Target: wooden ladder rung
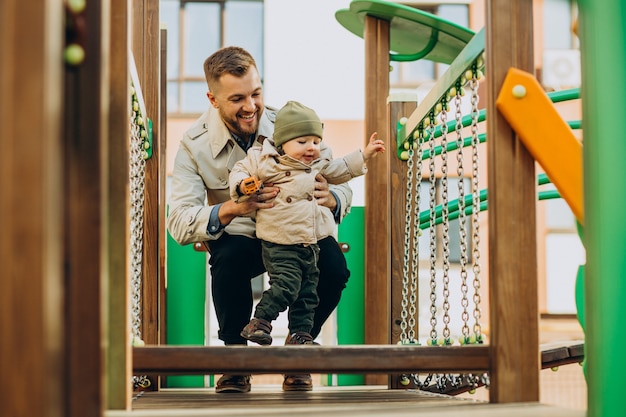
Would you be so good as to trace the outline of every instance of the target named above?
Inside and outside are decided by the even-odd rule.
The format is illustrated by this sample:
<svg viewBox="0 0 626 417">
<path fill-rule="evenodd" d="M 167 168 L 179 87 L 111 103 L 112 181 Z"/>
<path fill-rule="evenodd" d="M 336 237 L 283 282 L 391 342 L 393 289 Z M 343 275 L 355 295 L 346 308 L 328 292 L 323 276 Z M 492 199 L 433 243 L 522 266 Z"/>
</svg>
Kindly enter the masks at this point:
<svg viewBox="0 0 626 417">
<path fill-rule="evenodd" d="M 438 346 L 366 345 L 313 346 L 146 346 L 133 348 L 133 372 L 137 374 L 180 375 L 234 373 L 261 373 L 265 374 L 299 372 L 322 373 L 387 373 L 418 372 L 486 372 L 489 368 L 489 347 L 485 345 L 459 346 Z"/>
<path fill-rule="evenodd" d="M 584 358 L 584 342 L 580 341 L 567 341 L 563 342 L 555 342 L 541 346 L 541 357 L 542 369 L 551 368 L 568 364 L 577 363 L 581 362 Z"/>
</svg>

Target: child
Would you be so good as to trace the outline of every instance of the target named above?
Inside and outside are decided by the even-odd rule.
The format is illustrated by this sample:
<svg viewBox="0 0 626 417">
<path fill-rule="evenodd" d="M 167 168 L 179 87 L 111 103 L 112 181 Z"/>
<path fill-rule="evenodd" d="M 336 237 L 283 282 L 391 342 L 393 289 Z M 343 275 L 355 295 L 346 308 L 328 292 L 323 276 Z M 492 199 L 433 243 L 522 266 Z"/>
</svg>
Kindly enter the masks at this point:
<svg viewBox="0 0 626 417">
<path fill-rule="evenodd" d="M 314 311 L 318 303 L 317 288 L 319 271 L 317 265 L 319 251 L 317 241 L 332 234 L 336 228 L 334 218 L 329 208 L 318 205 L 314 196 L 315 177 L 319 172 L 330 184 L 339 184 L 366 173 L 366 161 L 385 149 L 383 141 L 377 139 L 377 133 L 373 133 L 364 151 L 357 150 L 342 158 L 333 160 L 331 150 L 322 142 L 323 124 L 314 111 L 295 101 L 289 101 L 276 115 L 273 139 L 266 139 L 261 147 L 251 148 L 245 158 L 236 163 L 230 174 L 231 196 L 235 201 L 246 198 L 265 182 L 280 189 L 272 208 L 256 211 L 256 235 L 262 242 L 262 258 L 269 276 L 270 288 L 264 292 L 254 312 L 254 318 L 242 329 L 241 336 L 258 344 L 267 345 L 272 344 L 271 323 L 280 313 L 289 307 L 289 330 L 292 343 L 294 339 L 300 344 L 313 344 L 310 333 L 313 323 Z"/>
</svg>

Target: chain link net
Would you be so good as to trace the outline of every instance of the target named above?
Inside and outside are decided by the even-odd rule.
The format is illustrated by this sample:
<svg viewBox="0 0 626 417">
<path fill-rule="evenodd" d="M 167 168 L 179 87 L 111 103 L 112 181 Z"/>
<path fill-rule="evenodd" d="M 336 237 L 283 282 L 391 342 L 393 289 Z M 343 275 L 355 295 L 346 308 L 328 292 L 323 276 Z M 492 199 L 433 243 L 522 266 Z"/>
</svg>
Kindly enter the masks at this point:
<svg viewBox="0 0 626 417">
<path fill-rule="evenodd" d="M 458 80 L 447 96 L 440 101 L 437 109 L 429 114 L 426 126 L 420 124 L 414 135 L 414 143 L 409 144 L 405 206 L 404 263 L 403 270 L 401 343 L 420 344 L 414 330 L 419 273 L 420 204 L 422 169 L 422 143 L 427 145 L 424 151 L 429 153 L 428 167 L 429 171 L 429 218 L 430 322 L 429 345 L 447 345 L 455 343 L 450 336 L 450 233 L 449 222 L 450 218 L 448 180 L 448 123 L 449 105 L 453 100 L 455 108 L 454 114 L 455 122 L 456 173 L 458 184 L 459 260 L 461 317 L 462 323 L 460 344 L 482 343 L 480 280 L 480 229 L 479 224 L 480 202 L 479 175 L 479 134 L 478 84 L 482 74 L 479 68 L 483 65 L 475 62 L 467 73 Z M 480 386 L 489 387 L 489 373 L 477 374 L 440 374 L 430 373 L 421 379 L 418 373 L 400 374 L 400 385 L 412 384 L 419 389 L 443 393 L 468 391 L 472 393 Z M 463 133 L 462 97 L 465 93 L 466 84 L 471 92 L 471 118 L 470 125 L 471 137 L 464 140 Z M 438 340 L 437 274 L 441 271 L 443 340 Z M 466 192 L 464 157 L 464 148 L 471 145 L 472 166 L 470 184 Z M 473 334 L 470 334 L 469 270 L 470 264 L 473 275 Z M 437 195 L 436 148 L 440 149 L 440 213 L 438 217 Z M 437 266 L 438 250 L 437 231 L 436 224 L 439 219 L 441 224 L 441 268 Z M 439 123 L 441 138 L 437 148 L 435 139 L 435 128 Z M 468 220 L 471 226 L 471 251 L 469 247 Z M 470 211 L 467 207 L 471 198 L 471 219 L 468 218 Z"/>
<path fill-rule="evenodd" d="M 401 327 L 400 344 L 417 344 L 417 298 L 419 263 L 419 237 L 421 233 L 419 225 L 420 185 L 422 161 L 421 143 L 424 139 L 422 128 L 409 144 L 407 164 L 407 176 L 405 202 L 405 218 L 402 291 Z M 413 190 L 415 192 L 413 200 Z"/>
<path fill-rule="evenodd" d="M 144 143 L 147 136 L 144 117 L 141 113 L 137 101 L 137 97 L 133 88 L 131 94 L 130 136 L 129 169 L 130 197 L 130 252 L 131 320 L 132 342 L 133 346 L 143 345 L 141 330 L 142 320 L 142 297 L 143 247 L 143 238 L 146 152 Z M 134 388 L 146 388 L 151 385 L 150 380 L 145 376 L 133 376 L 133 382 Z"/>
</svg>

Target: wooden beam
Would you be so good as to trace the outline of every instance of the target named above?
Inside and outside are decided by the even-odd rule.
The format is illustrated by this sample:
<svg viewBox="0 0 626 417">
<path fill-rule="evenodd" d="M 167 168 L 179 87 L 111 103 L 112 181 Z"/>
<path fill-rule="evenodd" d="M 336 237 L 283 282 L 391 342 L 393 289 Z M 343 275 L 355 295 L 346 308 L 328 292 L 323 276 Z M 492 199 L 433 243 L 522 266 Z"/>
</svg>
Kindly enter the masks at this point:
<svg viewBox="0 0 626 417">
<path fill-rule="evenodd" d="M 390 249 L 391 263 L 391 290 L 390 294 L 391 314 L 390 320 L 391 338 L 390 343 L 394 344 L 400 341 L 401 329 L 401 313 L 403 280 L 404 276 L 404 261 L 405 215 L 407 187 L 415 184 L 408 184 L 408 176 L 407 161 L 400 160 L 394 151 L 397 147 L 397 142 L 402 139 L 398 137 L 397 123 L 402 117 L 408 117 L 415 109 L 417 105 L 417 95 L 410 97 L 406 94 L 390 96 L 388 103 L 388 112 L 389 116 L 388 125 L 388 140 L 387 147 L 389 155 L 389 170 L 390 174 L 389 185 L 389 199 L 394 202 L 390 206 L 390 223 L 391 245 Z M 421 182 L 421 176 L 414 181 Z M 418 292 L 414 296 L 419 299 Z M 416 326 L 416 337 L 418 330 Z"/>
<path fill-rule="evenodd" d="M 108 46 L 109 10 L 102 0 L 94 0 L 86 3 L 84 14 L 84 38 L 85 60 L 77 66 L 67 67 L 65 75 L 65 124 L 64 129 L 65 181 L 66 187 L 64 195 L 65 209 L 64 235 L 65 240 L 66 324 L 67 357 L 68 417 L 99 415 L 104 407 L 104 350 L 102 341 L 103 329 L 103 269 L 104 261 L 108 256 L 104 235 L 103 210 L 104 180 L 108 167 L 105 160 L 108 153 L 109 92 L 108 87 Z"/>
<path fill-rule="evenodd" d="M 141 81 L 146 107 L 147 117 L 152 120 L 152 134 L 153 140 L 152 157 L 146 161 L 145 171 L 144 232 L 143 278 L 142 285 L 142 334 L 144 342 L 157 345 L 160 341 L 159 333 L 160 329 L 159 315 L 160 305 L 160 294 L 164 287 L 164 281 L 159 272 L 161 263 L 160 256 L 160 224 L 164 224 L 165 220 L 162 216 L 165 212 L 160 210 L 161 201 L 160 182 L 165 179 L 159 177 L 161 160 L 160 137 L 160 93 L 160 39 L 159 0 L 144 0 L 144 38 L 145 42 L 143 46 L 144 62 L 143 73 L 145 77 Z"/>
<path fill-rule="evenodd" d="M 3 416 L 31 416 L 52 417 L 68 415 L 65 400 L 72 393 L 65 373 L 64 302 L 62 243 L 63 205 L 61 120 L 63 111 L 62 68 L 64 21 L 61 0 L 1 0 L 0 5 L 0 153 L 0 215 L 3 220 L 0 236 L 0 384 L 0 406 Z"/>
<path fill-rule="evenodd" d="M 533 73 L 533 19 L 532 0 L 487 0 L 486 15 L 487 87 L 487 127 L 489 210 L 489 276 L 491 371 L 490 401 L 495 403 L 539 401 L 539 381 L 540 359 L 537 348 L 539 344 L 539 323 L 537 282 L 536 195 L 535 161 L 496 108 L 496 99 L 509 68 L 513 66 Z"/>
<path fill-rule="evenodd" d="M 158 169 L 158 198 L 159 202 L 158 207 L 158 234 L 159 286 L 159 324 L 160 344 L 166 344 L 167 338 L 167 326 L 166 319 L 167 315 L 166 306 L 166 265 L 166 240 L 167 236 L 166 223 L 167 209 L 166 194 L 167 172 L 166 168 L 167 162 L 167 152 L 166 148 L 167 140 L 167 93 L 167 30 L 161 27 L 160 32 L 160 101 L 159 126 L 157 138 L 158 142 L 156 146 L 157 152 L 156 158 L 159 158 Z"/>
<path fill-rule="evenodd" d="M 129 257 L 130 228 L 129 223 L 129 136 L 130 104 L 128 51 L 130 46 L 129 27 L 129 0 L 111 0 L 111 15 L 109 32 L 110 36 L 110 82 L 109 86 L 110 108 L 108 124 L 109 132 L 107 141 L 110 145 L 107 160 L 108 173 L 105 178 L 104 218 L 105 244 L 108 249 L 108 257 L 104 259 L 107 279 L 107 337 L 107 394 L 106 403 L 107 409 L 130 409 L 132 396 L 132 366 L 131 361 L 130 322 L 128 308 L 130 304 Z"/>
<path fill-rule="evenodd" d="M 390 234 L 388 173 L 390 157 L 395 157 L 391 150 L 383 155 L 368 162 L 369 171 L 365 180 L 365 323 L 364 339 L 366 344 L 387 344 L 390 340 L 390 254 Z M 389 91 L 389 81 L 387 75 L 389 71 L 389 22 L 368 16 L 365 19 L 364 37 L 365 41 L 365 95 L 366 99 L 365 122 L 365 141 L 367 142 L 372 132 L 377 131 L 380 139 L 388 142 L 386 101 Z M 380 376 L 365 376 L 366 384 L 383 384 L 387 382 L 385 378 Z"/>
<path fill-rule="evenodd" d="M 363 373 L 418 372 L 484 372 L 489 368 L 488 347 L 483 345 L 435 347 L 390 345 L 344 345 L 338 346 L 220 346 L 211 347 L 191 346 L 154 346 L 133 348 L 133 367 L 136 373 L 177 374 L 184 375 L 222 373 L 288 373 L 293 372 L 330 373 Z"/>
<path fill-rule="evenodd" d="M 143 242 L 143 254 L 141 292 L 141 337 L 145 343 L 155 345 L 160 343 L 160 294 L 164 293 L 165 284 L 164 279 L 160 274 L 161 263 L 160 256 L 160 244 L 165 242 L 165 237 L 160 238 L 161 223 L 166 221 L 162 216 L 165 208 L 159 209 L 160 201 L 165 198 L 160 193 L 161 187 L 160 182 L 165 180 L 159 176 L 161 159 L 160 138 L 161 117 L 160 96 L 161 92 L 160 69 L 160 41 L 159 0 L 138 0 L 132 2 L 131 15 L 132 39 L 131 46 L 146 107 L 146 117 L 152 120 L 152 157 L 146 161 L 145 172 Z M 148 375 L 151 380 L 151 389 L 157 389 L 159 384 Z"/>
<path fill-rule="evenodd" d="M 146 117 L 152 119 L 153 146 L 151 158 L 146 161 L 145 178 L 144 225 L 142 293 L 142 318 L 141 335 L 144 342 L 148 344 L 159 344 L 159 289 L 161 285 L 159 274 L 159 209 L 159 150 L 156 145 L 159 141 L 160 115 L 160 61 L 159 56 L 160 52 L 159 11 L 159 0 L 140 0 L 132 2 L 131 16 L 132 38 L 131 46 L 143 95 L 146 108 Z"/>
<path fill-rule="evenodd" d="M 407 187 L 413 187 L 408 181 L 408 175 L 407 162 L 399 159 L 394 151 L 398 145 L 398 132 L 397 125 L 399 120 L 404 117 L 408 117 L 415 109 L 417 105 L 417 94 L 410 97 L 405 94 L 388 97 L 388 131 L 387 152 L 389 159 L 389 199 L 394 203 L 390 205 L 390 238 L 391 242 L 390 251 L 391 260 L 390 297 L 391 312 L 390 317 L 390 343 L 395 344 L 401 340 L 402 306 L 404 269 L 405 261 L 404 256 L 405 214 Z M 415 388 L 412 386 L 406 386 L 400 385 L 398 375 L 391 375 L 388 383 L 391 388 Z M 414 335 L 418 335 L 417 319 Z M 421 176 L 416 181 L 421 182 Z M 415 296 L 418 301 L 418 291 Z"/>
</svg>

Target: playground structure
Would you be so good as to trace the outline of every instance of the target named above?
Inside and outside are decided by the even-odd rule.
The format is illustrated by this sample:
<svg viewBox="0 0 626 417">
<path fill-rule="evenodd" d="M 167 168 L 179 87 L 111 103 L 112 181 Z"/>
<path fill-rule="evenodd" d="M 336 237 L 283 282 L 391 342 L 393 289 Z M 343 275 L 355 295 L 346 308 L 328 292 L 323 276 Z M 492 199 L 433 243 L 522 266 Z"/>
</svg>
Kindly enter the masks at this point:
<svg viewBox="0 0 626 417">
<path fill-rule="evenodd" d="M 533 72 L 527 35 L 533 31 L 518 26 L 531 22 L 528 2 L 486 2 L 489 15 L 485 35 L 489 89 L 487 104 L 489 141 L 495 145 L 489 152 L 490 274 L 499 278 L 490 284 L 491 322 L 490 345 L 426 347 L 387 345 L 391 326 L 384 306 L 374 304 L 368 312 L 369 341 L 374 347 L 320 348 L 316 352 L 272 347 L 271 369 L 259 367 L 259 353 L 245 348 L 179 349 L 180 356 L 174 350 L 139 346 L 131 359 L 128 332 L 126 265 L 126 223 L 119 220 L 127 218 L 126 190 L 128 157 L 124 141 L 110 144 L 108 138 L 128 138 L 129 91 L 126 77 L 108 78 L 109 69 L 128 69 L 127 54 L 112 54 L 110 61 L 99 55 L 89 57 L 82 67 L 66 69 L 66 87 L 74 93 L 63 106 L 67 119 L 63 135 L 57 105 L 9 87 L 11 76 L 40 89 L 46 98 L 63 97 L 53 79 L 60 79 L 59 68 L 33 79 L 21 75 L 15 69 L 35 65 L 27 59 L 49 64 L 49 54 L 29 53 L 26 59 L 15 52 L 14 37 L 3 37 L 2 46 L 15 60 L 13 71 L 2 70 L 1 79 L 7 88 L 0 113 L 17 115 L 16 120 L 2 119 L 2 133 L 10 140 L 2 157 L 8 177 L 17 177 L 21 168 L 29 171 L 20 190 L 13 187 L 3 191 L 3 201 L 20 200 L 25 190 L 33 191 L 35 211 L 24 213 L 3 207 L 4 217 L 14 219 L 3 239 L 4 291 L 1 299 L 3 332 L 28 349 L 3 344 L 3 357 L 8 369 L 1 393 L 14 393 L 31 415 L 101 415 L 103 410 L 128 407 L 131 366 L 138 373 L 229 371 L 278 372 L 298 371 L 401 372 L 408 370 L 490 372 L 492 403 L 537 401 L 538 354 L 536 290 L 533 286 L 534 256 L 533 212 L 536 199 L 534 162 L 497 110 L 495 98 L 510 67 Z M 586 356 L 589 363 L 589 415 L 620 415 L 619 387 L 608 379 L 613 369 L 625 369 L 618 323 L 623 286 L 619 280 L 624 242 L 620 213 L 622 194 L 605 186 L 601 179 L 618 167 L 621 143 L 603 143 L 600 139 L 610 137 L 610 122 L 623 114 L 623 103 L 598 109 L 594 106 L 624 82 L 607 75 L 599 65 L 623 69 L 624 54 L 584 36 L 608 27 L 616 39 L 623 39 L 619 1 L 609 7 L 581 1 L 581 36 L 586 80 L 593 80 L 593 87 L 583 91 L 585 116 L 585 184 L 594 184 L 585 195 L 586 287 Z M 388 85 L 376 75 L 388 69 L 389 21 L 367 15 L 364 25 L 367 48 L 367 97 L 373 104 L 366 113 L 366 131 L 389 124 L 389 139 L 397 134 L 396 123 L 388 123 L 386 99 Z M 391 225 L 386 220 L 380 229 L 372 219 L 387 218 L 389 199 L 377 203 L 368 199 L 367 237 L 378 242 L 376 250 L 368 243 L 366 273 L 383 278 L 367 290 L 372 301 L 387 293 L 393 268 L 389 244 Z M 142 75 L 147 114 L 159 115 L 157 82 L 146 75 L 158 59 L 141 36 L 135 36 L 133 49 L 146 54 L 135 58 Z M 37 41 L 49 34 L 51 20 L 22 9 L 19 2 L 5 2 L 1 10 L 33 25 L 3 24 L 3 34 L 24 35 L 22 27 L 35 27 Z M 85 11 L 90 30 L 99 34 L 108 23 L 128 28 L 128 17 L 117 3 L 111 16 L 96 0 Z M 142 265 L 144 277 L 158 276 L 163 262 L 156 244 L 164 234 L 148 228 L 145 232 L 146 253 Z M 142 337 L 151 345 L 160 342 L 154 323 L 161 312 L 146 302 L 142 316 Z M 147 2 L 132 22 L 138 33 L 153 21 L 154 10 Z M 158 158 L 146 163 L 146 176 L 159 193 Z M 151 201 L 153 188 L 147 195 L 144 216 L 163 219 L 162 209 Z M 369 175 L 377 180 L 367 184 L 370 194 L 384 185 L 390 191 L 389 176 Z M 22 261 L 23 239 L 35 245 L 36 260 Z M 112 36 L 113 49 L 127 51 L 128 32 Z M 9 103 L 39 109 L 26 117 L 8 111 Z M 103 51 L 102 38 L 91 35 L 86 51 Z M 144 280 L 141 294 L 160 294 L 153 281 Z M 405 103 L 391 113 L 396 120 L 413 113 Z M 38 271 L 26 286 L 20 279 L 27 267 Z M 19 126 L 34 125 L 34 135 L 16 135 Z M 388 171 L 389 158 L 370 170 Z M 389 359 L 383 365 L 367 360 L 382 355 Z M 36 294 L 33 303 L 20 303 L 25 294 Z M 66 151 L 67 168 L 62 167 L 59 149 Z M 507 236 L 505 244 L 490 246 L 500 236 Z M 16 316 L 28 319 L 18 327 L 13 324 Z M 29 155 L 18 151 L 17 136 Z M 156 116 L 155 138 L 162 129 Z M 107 85 L 102 91 L 84 86 Z M 32 374 L 44 374 L 40 381 L 33 381 Z M 36 360 L 24 364 L 25 353 Z M 153 24 L 145 33 L 159 33 Z M 64 251 L 58 251 L 58 241 L 64 241 Z M 40 137 L 51 139 L 43 148 Z M 25 398 L 39 398 L 29 406 Z M 103 359 L 103 338 L 108 348 Z M 105 281 L 107 298 L 100 287 Z M 164 145 L 156 141 L 154 151 Z M 106 298 L 107 308 L 99 308 Z"/>
<path fill-rule="evenodd" d="M 438 350 L 434 347 L 426 353 L 421 351 L 410 360 L 402 355 L 407 351 L 388 346 L 377 350 L 367 347 L 350 349 L 325 347 L 319 349 L 319 365 L 311 365 L 310 371 L 344 371 L 348 372 L 365 371 L 376 372 L 407 369 L 411 368 L 434 371 L 445 370 L 450 371 L 457 369 L 484 372 L 484 361 L 490 353 L 482 346 L 468 347 L 475 350 L 459 350 L 454 347 L 448 347 Z M 299 362 L 304 358 L 291 351 L 275 349 L 275 358 L 271 363 L 263 364 L 250 353 L 244 358 L 238 353 L 214 347 L 203 349 L 195 347 L 164 347 L 158 348 L 150 347 L 135 349 L 135 370 L 145 372 L 154 371 L 165 374 L 180 373 L 241 372 L 246 371 L 266 373 L 266 372 L 295 371 L 301 369 Z M 376 304 L 380 305 L 380 311 L 365 320 L 369 323 L 375 322 L 379 324 L 370 327 L 381 336 L 378 342 L 370 336 L 369 342 L 381 345 L 388 345 L 390 341 L 394 344 L 398 339 L 397 334 L 392 337 L 390 317 L 380 312 L 388 308 L 388 298 L 379 295 L 393 290 L 393 284 L 389 285 L 390 276 L 388 271 L 376 271 L 381 265 L 386 266 L 391 258 L 391 253 L 383 254 L 391 247 L 383 245 L 381 250 L 380 241 L 389 241 L 392 246 L 399 239 L 390 236 L 394 233 L 380 226 L 380 218 L 387 218 L 385 213 L 393 211 L 389 207 L 385 207 L 383 212 L 374 216 L 374 221 L 378 226 L 368 228 L 368 242 L 376 242 L 376 248 L 365 257 L 368 264 L 367 273 L 373 275 L 366 280 L 374 295 L 368 303 L 368 313 L 378 310 Z M 525 340 L 530 340 L 527 347 L 529 351 L 524 351 L 517 339 L 506 337 L 505 350 L 510 350 L 518 360 L 520 352 L 527 360 L 519 368 L 534 374 L 535 391 L 538 391 L 537 369 L 539 365 L 537 353 L 538 345 L 537 333 L 533 337 L 531 332 L 531 337 L 525 336 Z M 466 48 L 461 49 L 452 66 L 452 72 L 460 70 L 464 72 L 473 60 L 477 59 L 484 49 L 484 32 L 474 37 L 468 36 L 468 32 L 457 28 L 457 32 L 462 34 L 469 43 Z M 390 167 L 372 167 L 373 179 L 367 182 L 384 181 L 389 178 L 389 173 L 397 174 L 395 170 L 402 170 L 403 163 L 387 160 Z M 384 7 L 391 7 L 382 2 L 353 2 L 352 5 L 359 4 L 371 5 L 382 8 L 381 16 L 375 16 L 380 10 L 365 10 L 362 17 L 367 15 L 366 21 L 374 16 L 381 22 L 387 22 Z M 523 297 L 523 302 L 517 304 L 516 308 L 528 308 L 528 311 L 536 311 L 536 285 L 534 289 L 526 290 L 527 297 Z M 367 65 L 367 68 L 377 68 L 371 72 L 377 73 L 381 67 L 388 68 L 388 51 L 393 48 L 387 47 L 380 48 L 386 52 L 375 56 L 375 65 Z M 455 55 L 437 54 L 439 46 L 443 46 L 443 40 L 441 44 L 435 42 L 426 46 L 421 53 L 425 56 L 431 53 L 443 62 Z M 374 353 L 378 354 L 385 353 L 392 357 L 384 365 L 364 364 Z M 571 355 L 572 351 L 565 347 L 559 360 L 564 363 L 580 360 L 581 354 Z M 389 204 L 389 200 L 370 199 L 366 206 L 369 212 L 375 212 L 377 204 Z M 387 182 L 374 185 L 375 190 L 385 189 L 389 190 L 389 195 L 404 195 L 398 190 L 391 190 Z M 463 358 L 472 357 L 476 354 L 483 362 L 473 361 L 473 368 L 467 368 L 467 364 L 460 364 Z M 397 10 L 404 11 L 403 18 L 420 17 L 429 24 L 428 18 L 416 13 L 409 15 L 408 8 L 404 10 L 394 5 Z M 390 223 L 398 225 L 403 217 L 399 209 L 396 213 L 392 213 Z M 528 393 L 526 399 L 533 399 L 532 384 L 528 383 L 529 379 L 525 378 L 524 383 Z M 396 113 L 387 121 L 387 108 L 384 113 L 385 120 L 384 125 L 395 126 L 393 117 L 401 117 Z M 224 359 L 232 354 L 239 360 L 237 365 L 226 364 Z M 524 218 L 524 230 L 533 229 L 527 226 L 532 220 L 534 214 Z M 440 362 L 433 366 L 430 354 L 441 355 Z M 455 74 L 451 80 L 444 80 L 438 88 L 447 88 L 446 81 L 454 81 L 460 74 Z M 371 99 L 371 107 L 375 108 L 382 101 Z M 533 181 L 529 189 L 534 200 L 535 186 Z M 526 256 L 526 266 L 533 265 L 532 257 Z M 386 383 L 386 376 L 376 380 L 375 376 L 370 382 L 382 381 Z M 534 246 L 525 241 L 524 246 L 527 251 Z M 390 139 L 395 140 L 395 133 L 390 129 Z M 521 280 L 523 286 L 530 285 L 527 280 Z M 428 111 L 435 103 L 428 103 L 426 107 Z M 529 206 L 525 198 L 526 206 L 534 209 L 534 202 Z M 381 233 L 380 239 L 373 237 L 377 232 Z M 369 92 L 366 97 L 373 97 L 377 94 Z M 525 333 L 530 327 L 526 325 L 522 327 Z M 386 257 L 381 260 L 371 260 L 377 257 Z M 392 309 L 399 304 L 392 301 Z M 342 355 L 349 355 L 351 361 L 346 361 L 347 357 Z M 453 31 L 451 27 L 445 26 L 446 30 Z M 382 91 L 388 92 L 388 85 Z M 400 181 L 401 190 L 405 185 Z M 511 288 L 506 288 L 504 292 L 511 291 Z M 535 236 L 525 236 L 533 240 Z M 394 318 L 400 315 L 391 313 Z M 499 391 L 492 388 L 491 393 Z M 437 100 L 442 94 L 436 94 Z M 406 123 L 410 124 L 413 116 Z M 396 358 L 401 363 L 395 364 Z M 488 370 L 493 374 L 493 367 Z M 410 134 L 415 126 L 414 121 Z M 367 51 L 373 49 L 366 46 Z M 532 169 L 534 182 L 534 166 Z M 523 303 L 531 303 L 529 307 Z M 493 402 L 505 401 L 497 399 Z M 504 393 L 503 398 L 510 394 Z M 518 291 L 513 287 L 513 293 Z M 548 365 L 553 362 L 545 361 Z M 533 330 L 537 330 L 536 323 Z M 366 42 L 372 41 L 366 38 Z M 400 272 L 395 276 L 401 276 Z M 537 367 L 533 366 L 533 360 Z M 362 12 L 358 9 L 357 14 Z"/>
</svg>

